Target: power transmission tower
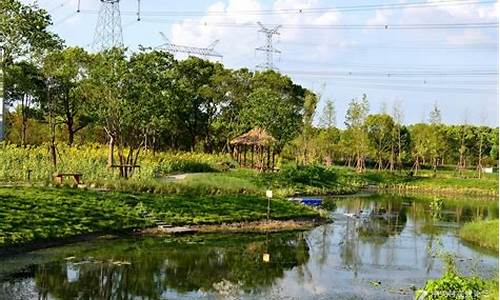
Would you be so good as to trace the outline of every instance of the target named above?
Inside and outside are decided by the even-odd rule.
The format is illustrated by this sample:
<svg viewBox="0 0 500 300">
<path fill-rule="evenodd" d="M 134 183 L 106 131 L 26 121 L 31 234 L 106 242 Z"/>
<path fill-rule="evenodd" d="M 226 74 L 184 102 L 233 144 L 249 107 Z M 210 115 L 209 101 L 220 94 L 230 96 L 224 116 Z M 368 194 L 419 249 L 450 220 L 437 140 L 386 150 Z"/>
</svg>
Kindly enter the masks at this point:
<svg viewBox="0 0 500 300">
<path fill-rule="evenodd" d="M 273 58 L 274 53 L 279 54 L 282 52 L 273 47 L 273 36 L 281 34 L 277 31 L 283 26 L 277 25 L 273 28 L 266 28 L 261 22 L 257 22 L 261 29 L 258 31 L 265 34 L 266 38 L 266 45 L 257 48 L 254 50 L 264 52 L 266 56 L 266 61 L 263 63 L 256 66 L 257 68 L 267 70 L 271 70 L 275 69 Z"/>
<path fill-rule="evenodd" d="M 98 17 L 94 38 L 93 47 L 95 51 L 100 51 L 116 47 L 120 48 L 123 47 L 123 40 L 121 22 L 121 17 L 119 4 L 121 0 L 100 0 L 101 4 Z"/>
<path fill-rule="evenodd" d="M 175 44 L 170 41 L 161 31 L 160 34 L 166 43 L 159 46 L 156 48 L 172 53 L 185 53 L 189 55 L 198 56 L 204 59 L 209 59 L 210 57 L 214 57 L 222 59 L 224 57 L 214 50 L 215 47 L 220 40 L 216 40 L 206 47 L 195 47 Z"/>
</svg>

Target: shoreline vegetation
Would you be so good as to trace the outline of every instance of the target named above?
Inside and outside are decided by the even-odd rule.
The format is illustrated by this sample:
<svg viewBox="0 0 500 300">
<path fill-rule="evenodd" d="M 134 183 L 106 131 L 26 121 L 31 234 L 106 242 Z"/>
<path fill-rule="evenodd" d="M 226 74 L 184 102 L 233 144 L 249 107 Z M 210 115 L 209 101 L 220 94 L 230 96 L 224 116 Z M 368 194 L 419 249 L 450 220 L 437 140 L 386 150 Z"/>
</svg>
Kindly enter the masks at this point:
<svg viewBox="0 0 500 300">
<path fill-rule="evenodd" d="M 61 147 L 58 172 L 78 172 L 83 174 L 83 184 L 77 187 L 69 178 L 62 184 L 54 184 L 50 177 L 52 168 L 44 147 L 22 148 L 5 144 L 0 146 L 0 158 L 3 162 L 0 168 L 0 216 L 3 221 L 0 225 L 0 248 L 85 234 L 154 229 L 157 221 L 173 226 L 204 226 L 203 228 L 188 227 L 192 230 L 203 231 L 209 230 L 235 232 L 250 230 L 293 230 L 328 218 L 319 211 L 293 203 L 285 198 L 303 195 L 331 196 L 350 195 L 373 189 L 377 192 L 420 193 L 431 192 L 433 196 L 441 192 L 448 196 L 471 196 L 489 199 L 498 194 L 498 178 L 492 174 L 484 174 L 482 179 L 457 177 L 453 170 L 421 170 L 419 176 L 410 176 L 404 171 L 391 172 L 368 169 L 360 173 L 351 168 L 335 166 L 329 167 L 317 164 L 300 165 L 280 159 L 278 172 L 262 172 L 237 167 L 229 155 L 193 153 L 143 153 L 140 171 L 126 180 L 106 168 L 106 150 L 100 145 L 90 145 L 79 147 Z M 272 189 L 274 197 L 271 203 L 271 220 L 278 223 L 266 224 L 258 223 L 267 219 L 267 202 L 264 191 Z M 470 170 L 462 175 L 472 177 L 476 171 Z M 244 229 L 239 229 L 241 223 L 247 224 Z M 295 223 L 304 220 L 307 224 Z"/>
<path fill-rule="evenodd" d="M 485 174 L 479 179 L 475 170 L 458 171 L 452 167 L 441 167 L 437 171 L 421 169 L 418 176 L 410 176 L 408 169 L 395 171 L 367 169 L 363 172 L 356 172 L 353 168 L 338 166 L 329 167 L 318 164 L 296 165 L 281 158 L 277 163 L 280 172 L 260 173 L 254 170 L 237 168 L 237 163 L 227 154 L 210 154 L 187 152 L 176 153 L 144 151 L 139 162 L 140 168 L 129 179 L 124 179 L 107 167 L 107 149 L 104 145 L 92 144 L 75 147 L 66 146 L 61 144 L 58 148 L 58 166 L 55 172 L 70 173 L 81 173 L 86 187 L 93 189 L 103 189 L 126 192 L 145 192 L 161 194 L 180 194 L 191 193 L 212 195 L 231 194 L 247 194 L 263 196 L 266 189 L 272 188 L 276 196 L 287 197 L 299 195 L 333 195 L 354 194 L 365 188 L 376 188 L 380 190 L 411 191 L 441 194 L 481 196 L 498 196 L 498 174 Z M 24 148 L 9 144 L 0 144 L 0 185 L 34 185 L 53 186 L 51 175 L 55 173 L 45 146 L 35 146 Z M 187 174 L 183 180 L 177 180 L 172 174 Z M 73 185 L 72 180 L 67 179 L 64 184 Z"/>
<path fill-rule="evenodd" d="M 499 249 L 499 219 L 495 220 L 486 220 L 467 223 L 460 229 L 459 235 L 461 239 L 477 246 L 494 251 L 498 253 Z"/>
</svg>

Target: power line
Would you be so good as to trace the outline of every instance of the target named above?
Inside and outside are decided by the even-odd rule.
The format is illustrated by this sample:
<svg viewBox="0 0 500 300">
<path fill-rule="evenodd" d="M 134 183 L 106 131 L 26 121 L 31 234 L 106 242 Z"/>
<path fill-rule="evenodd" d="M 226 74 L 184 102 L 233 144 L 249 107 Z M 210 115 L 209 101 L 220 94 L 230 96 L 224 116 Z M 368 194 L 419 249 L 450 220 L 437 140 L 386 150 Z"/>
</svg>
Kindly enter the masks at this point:
<svg viewBox="0 0 500 300">
<path fill-rule="evenodd" d="M 356 72 L 351 71 L 349 72 L 332 71 L 318 70 L 288 70 L 283 72 L 286 73 L 300 75 L 323 76 L 330 77 L 334 76 L 355 77 L 425 77 L 423 76 L 432 77 L 475 77 L 494 76 L 498 76 L 498 72 L 495 70 L 480 70 L 476 71 L 456 72 L 366 72 L 362 71 Z"/>
<path fill-rule="evenodd" d="M 282 61 L 286 62 L 308 64 L 308 65 L 313 64 L 324 66 L 330 66 L 334 68 L 367 68 L 371 70 L 376 69 L 384 68 L 385 70 L 390 69 L 399 69 L 408 70 L 413 69 L 422 70 L 427 70 L 436 71 L 431 69 L 436 68 L 440 70 L 444 68 L 449 68 L 455 70 L 462 68 L 462 69 L 469 70 L 472 68 L 486 68 L 486 70 L 492 70 L 488 68 L 495 67 L 490 64 L 464 64 L 460 65 L 454 64 L 453 65 L 447 64 L 423 64 L 401 65 L 403 64 L 392 65 L 385 63 L 378 64 L 376 63 L 330 63 L 323 61 L 312 61 L 289 59 L 282 59 Z M 495 69 L 498 70 L 498 67 Z"/>
<path fill-rule="evenodd" d="M 58 5 L 48 10 L 48 11 L 50 14 L 61 8 L 62 8 L 69 2 L 73 0 L 66 0 L 62 2 Z"/>
<path fill-rule="evenodd" d="M 225 11 L 142 11 L 140 15 L 147 16 L 159 16 L 182 17 L 207 16 L 245 15 L 278 15 L 301 14 L 318 14 L 328 12 L 356 12 L 361 11 L 384 10 L 415 8 L 423 8 L 449 6 L 459 6 L 475 4 L 489 4 L 497 2 L 493 0 L 444 0 L 439 2 L 416 1 L 412 2 L 402 3 L 376 4 L 362 5 L 340 6 L 309 8 L 277 9 L 247 10 Z M 124 11 L 123 15 L 135 15 L 136 11 Z M 91 10 L 86 10 L 85 13 L 94 13 L 97 11 Z"/>
<path fill-rule="evenodd" d="M 267 23 L 262 25 L 268 27 L 272 27 L 280 25 L 281 29 L 288 30 L 444 30 L 465 29 L 498 28 L 498 22 L 483 22 L 481 23 L 440 23 L 428 24 L 424 23 L 420 24 L 392 24 L 378 25 L 356 24 L 337 24 L 325 25 L 303 24 L 277 24 Z M 250 29 L 255 28 L 259 28 L 256 24 L 252 23 L 218 22 L 201 22 L 189 20 L 165 20 L 147 19 L 143 18 L 142 21 L 150 23 L 176 23 L 180 22 L 183 24 L 206 27 L 210 26 L 217 27 L 228 27 Z"/>
</svg>

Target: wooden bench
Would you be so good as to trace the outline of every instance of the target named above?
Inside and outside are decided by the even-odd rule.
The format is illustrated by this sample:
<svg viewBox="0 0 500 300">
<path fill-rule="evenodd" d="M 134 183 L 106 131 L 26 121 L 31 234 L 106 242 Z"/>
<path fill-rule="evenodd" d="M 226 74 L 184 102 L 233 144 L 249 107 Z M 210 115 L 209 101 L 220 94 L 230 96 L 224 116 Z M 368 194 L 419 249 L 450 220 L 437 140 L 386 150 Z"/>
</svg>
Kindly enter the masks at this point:
<svg viewBox="0 0 500 300">
<path fill-rule="evenodd" d="M 73 177 L 74 180 L 76 184 L 81 184 L 81 179 L 83 175 L 80 173 L 54 173 L 53 176 L 54 181 L 57 183 L 62 184 L 64 180 L 64 177 Z"/>
</svg>

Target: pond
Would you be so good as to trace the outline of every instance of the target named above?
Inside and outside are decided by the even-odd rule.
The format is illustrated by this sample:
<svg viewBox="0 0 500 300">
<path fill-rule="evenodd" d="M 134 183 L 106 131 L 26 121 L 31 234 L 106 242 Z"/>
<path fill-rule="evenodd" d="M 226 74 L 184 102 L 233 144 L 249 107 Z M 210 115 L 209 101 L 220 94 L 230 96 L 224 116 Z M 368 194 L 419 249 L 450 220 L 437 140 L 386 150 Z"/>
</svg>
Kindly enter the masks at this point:
<svg viewBox="0 0 500 300">
<path fill-rule="evenodd" d="M 413 287 L 420 287 L 428 278 L 441 276 L 443 264 L 431 249 L 451 252 L 457 255 L 458 268 L 467 273 L 473 272 L 485 276 L 492 276 L 498 272 L 498 255 L 464 244 L 457 236 L 460 225 L 467 221 L 488 218 L 498 218 L 498 205 L 496 201 L 448 201 L 432 218 L 427 199 L 386 195 L 369 196 L 338 199 L 331 213 L 336 221 L 308 231 L 271 234 L 196 235 L 176 237 L 150 237 L 95 240 L 8 257 L 0 258 L 0 299 L 128 299 L 132 298 L 149 299 L 219 299 L 223 298 L 252 299 L 413 299 Z M 262 260 L 264 252 L 270 255 L 269 263 Z"/>
</svg>

